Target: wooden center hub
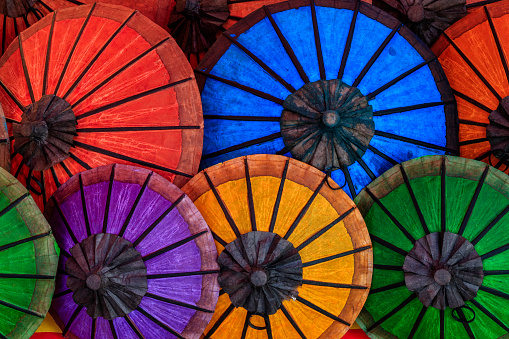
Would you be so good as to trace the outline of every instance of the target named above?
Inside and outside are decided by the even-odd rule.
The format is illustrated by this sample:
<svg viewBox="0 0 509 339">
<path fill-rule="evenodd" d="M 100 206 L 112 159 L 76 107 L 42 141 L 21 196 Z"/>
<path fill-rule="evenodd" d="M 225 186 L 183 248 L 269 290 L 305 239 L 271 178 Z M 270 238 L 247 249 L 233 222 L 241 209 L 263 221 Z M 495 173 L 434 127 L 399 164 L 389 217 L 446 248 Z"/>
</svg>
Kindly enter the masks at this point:
<svg viewBox="0 0 509 339">
<path fill-rule="evenodd" d="M 262 270 L 259 270 L 255 271 L 251 274 L 250 279 L 251 283 L 255 286 L 262 286 L 266 284 L 268 279 L 267 276 L 267 274 Z"/>
<path fill-rule="evenodd" d="M 101 278 L 100 276 L 96 274 L 93 274 L 88 277 L 87 276 L 86 283 L 87 287 L 92 290 L 98 290 L 101 286 Z"/>
<path fill-rule="evenodd" d="M 442 286 L 449 284 L 449 283 L 451 280 L 451 274 L 445 269 L 439 269 L 441 270 L 437 270 L 434 275 L 434 279 L 436 283 Z"/>
</svg>

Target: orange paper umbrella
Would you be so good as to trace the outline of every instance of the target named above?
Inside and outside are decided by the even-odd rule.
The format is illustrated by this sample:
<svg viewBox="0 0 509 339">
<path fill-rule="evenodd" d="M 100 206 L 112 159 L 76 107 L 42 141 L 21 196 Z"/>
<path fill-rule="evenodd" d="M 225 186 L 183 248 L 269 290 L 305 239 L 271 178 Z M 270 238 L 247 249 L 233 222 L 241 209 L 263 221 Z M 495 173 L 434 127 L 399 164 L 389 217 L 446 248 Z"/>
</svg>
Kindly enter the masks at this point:
<svg viewBox="0 0 509 339">
<path fill-rule="evenodd" d="M 460 152 L 460 156 L 486 162 L 506 172 L 509 168 L 509 121 L 507 117 L 509 89 L 509 62 L 507 58 L 509 50 L 509 1 L 501 1 L 480 8 L 459 21 L 444 32 L 433 48 L 440 61 L 456 97 L 458 105 Z"/>
<path fill-rule="evenodd" d="M 1 33 L 0 38 L 1 52 L 3 54 L 9 45 L 16 37 L 22 31 L 32 25 L 46 15 L 56 10 L 79 5 L 96 3 L 96 0 L 83 0 L 79 1 L 75 0 L 5 0 L 0 7 L 0 29 Z M 137 10 L 162 27 L 165 27 L 168 21 L 173 2 L 170 0 L 146 0 L 142 1 L 128 0 L 103 0 L 100 2 L 126 6 Z"/>
<path fill-rule="evenodd" d="M 363 220 L 353 203 L 343 191 L 331 189 L 326 175 L 313 167 L 293 159 L 275 155 L 252 155 L 234 159 L 207 169 L 196 176 L 183 187 L 184 192 L 192 199 L 212 231 L 218 249 L 220 272 L 218 279 L 221 290 L 215 314 L 204 333 L 204 338 L 339 338 L 347 332 L 366 300 L 371 279 L 371 243 Z"/>
<path fill-rule="evenodd" d="M 11 172 L 33 192 L 40 208 L 56 189 L 77 172 L 111 163 L 136 164 L 153 170 L 180 187 L 197 172 L 202 147 L 203 127 L 199 94 L 192 71 L 184 55 L 168 33 L 137 12 L 120 6 L 95 4 L 65 9 L 48 16 L 22 33 L 0 60 L 0 102 L 3 106 L 9 127 L 14 139 Z"/>
</svg>

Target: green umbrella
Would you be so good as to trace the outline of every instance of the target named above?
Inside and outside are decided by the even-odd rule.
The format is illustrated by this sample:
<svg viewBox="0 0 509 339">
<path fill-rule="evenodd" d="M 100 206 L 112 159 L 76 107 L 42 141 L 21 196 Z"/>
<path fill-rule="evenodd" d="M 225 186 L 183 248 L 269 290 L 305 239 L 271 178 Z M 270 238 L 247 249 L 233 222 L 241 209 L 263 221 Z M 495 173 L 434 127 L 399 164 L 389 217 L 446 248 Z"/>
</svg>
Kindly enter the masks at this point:
<svg viewBox="0 0 509 339">
<path fill-rule="evenodd" d="M 54 289 L 59 250 L 55 242 L 49 225 L 24 186 L 5 170 L 0 168 L 0 338 L 29 338 L 41 324 L 49 308 Z"/>
<path fill-rule="evenodd" d="M 460 158 L 444 156 L 429 156 L 415 159 L 393 167 L 365 188 L 355 201 L 366 222 L 373 243 L 374 265 L 372 289 L 358 320 L 359 325 L 373 338 L 499 338 L 509 332 L 509 190 L 509 176 L 481 162 Z"/>
</svg>

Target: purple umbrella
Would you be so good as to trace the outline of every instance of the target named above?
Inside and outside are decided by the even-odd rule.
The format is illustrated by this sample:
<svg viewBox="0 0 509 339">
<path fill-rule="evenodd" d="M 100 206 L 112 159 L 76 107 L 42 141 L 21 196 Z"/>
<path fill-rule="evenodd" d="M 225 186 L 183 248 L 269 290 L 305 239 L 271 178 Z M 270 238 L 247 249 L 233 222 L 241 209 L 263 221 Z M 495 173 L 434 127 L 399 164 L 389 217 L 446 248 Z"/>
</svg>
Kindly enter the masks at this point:
<svg viewBox="0 0 509 339">
<path fill-rule="evenodd" d="M 162 177 L 146 169 L 116 164 L 101 167 L 77 174 L 58 189 L 48 204 L 45 211 L 61 250 L 61 255 L 54 298 L 51 311 L 64 336 L 83 339 L 94 338 L 199 338 L 212 316 L 217 301 L 219 290 L 217 279 L 217 253 L 210 230 L 192 202 L 182 191 Z"/>
</svg>

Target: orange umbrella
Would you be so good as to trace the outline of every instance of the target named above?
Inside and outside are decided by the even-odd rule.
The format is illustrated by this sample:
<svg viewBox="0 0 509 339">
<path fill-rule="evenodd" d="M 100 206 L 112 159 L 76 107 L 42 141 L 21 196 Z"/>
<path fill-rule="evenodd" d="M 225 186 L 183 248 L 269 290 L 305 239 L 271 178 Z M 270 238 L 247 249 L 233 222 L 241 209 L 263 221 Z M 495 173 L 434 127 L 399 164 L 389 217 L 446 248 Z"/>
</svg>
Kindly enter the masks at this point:
<svg viewBox="0 0 509 339">
<path fill-rule="evenodd" d="M 90 168 L 112 163 L 135 164 L 151 169 L 180 187 L 197 173 L 202 146 L 203 126 L 199 92 L 191 69 L 183 54 L 168 33 L 138 12 L 122 7 L 97 3 L 58 11 L 46 17 L 22 33 L 0 60 L 0 98 L 14 142 L 12 156 L 11 172 L 30 189 L 41 209 L 54 191 L 74 174 Z"/>
<path fill-rule="evenodd" d="M 507 98 L 509 94 L 509 62 L 507 58 L 509 50 L 509 1 L 504 1 L 491 4 L 478 9 L 459 21 L 444 32 L 432 49 L 438 57 L 455 95 L 457 101 L 460 126 L 459 132 L 460 148 L 460 156 L 483 161 L 492 165 L 504 171 L 508 171 L 509 159 L 508 134 L 509 122 L 507 118 Z"/>
</svg>

